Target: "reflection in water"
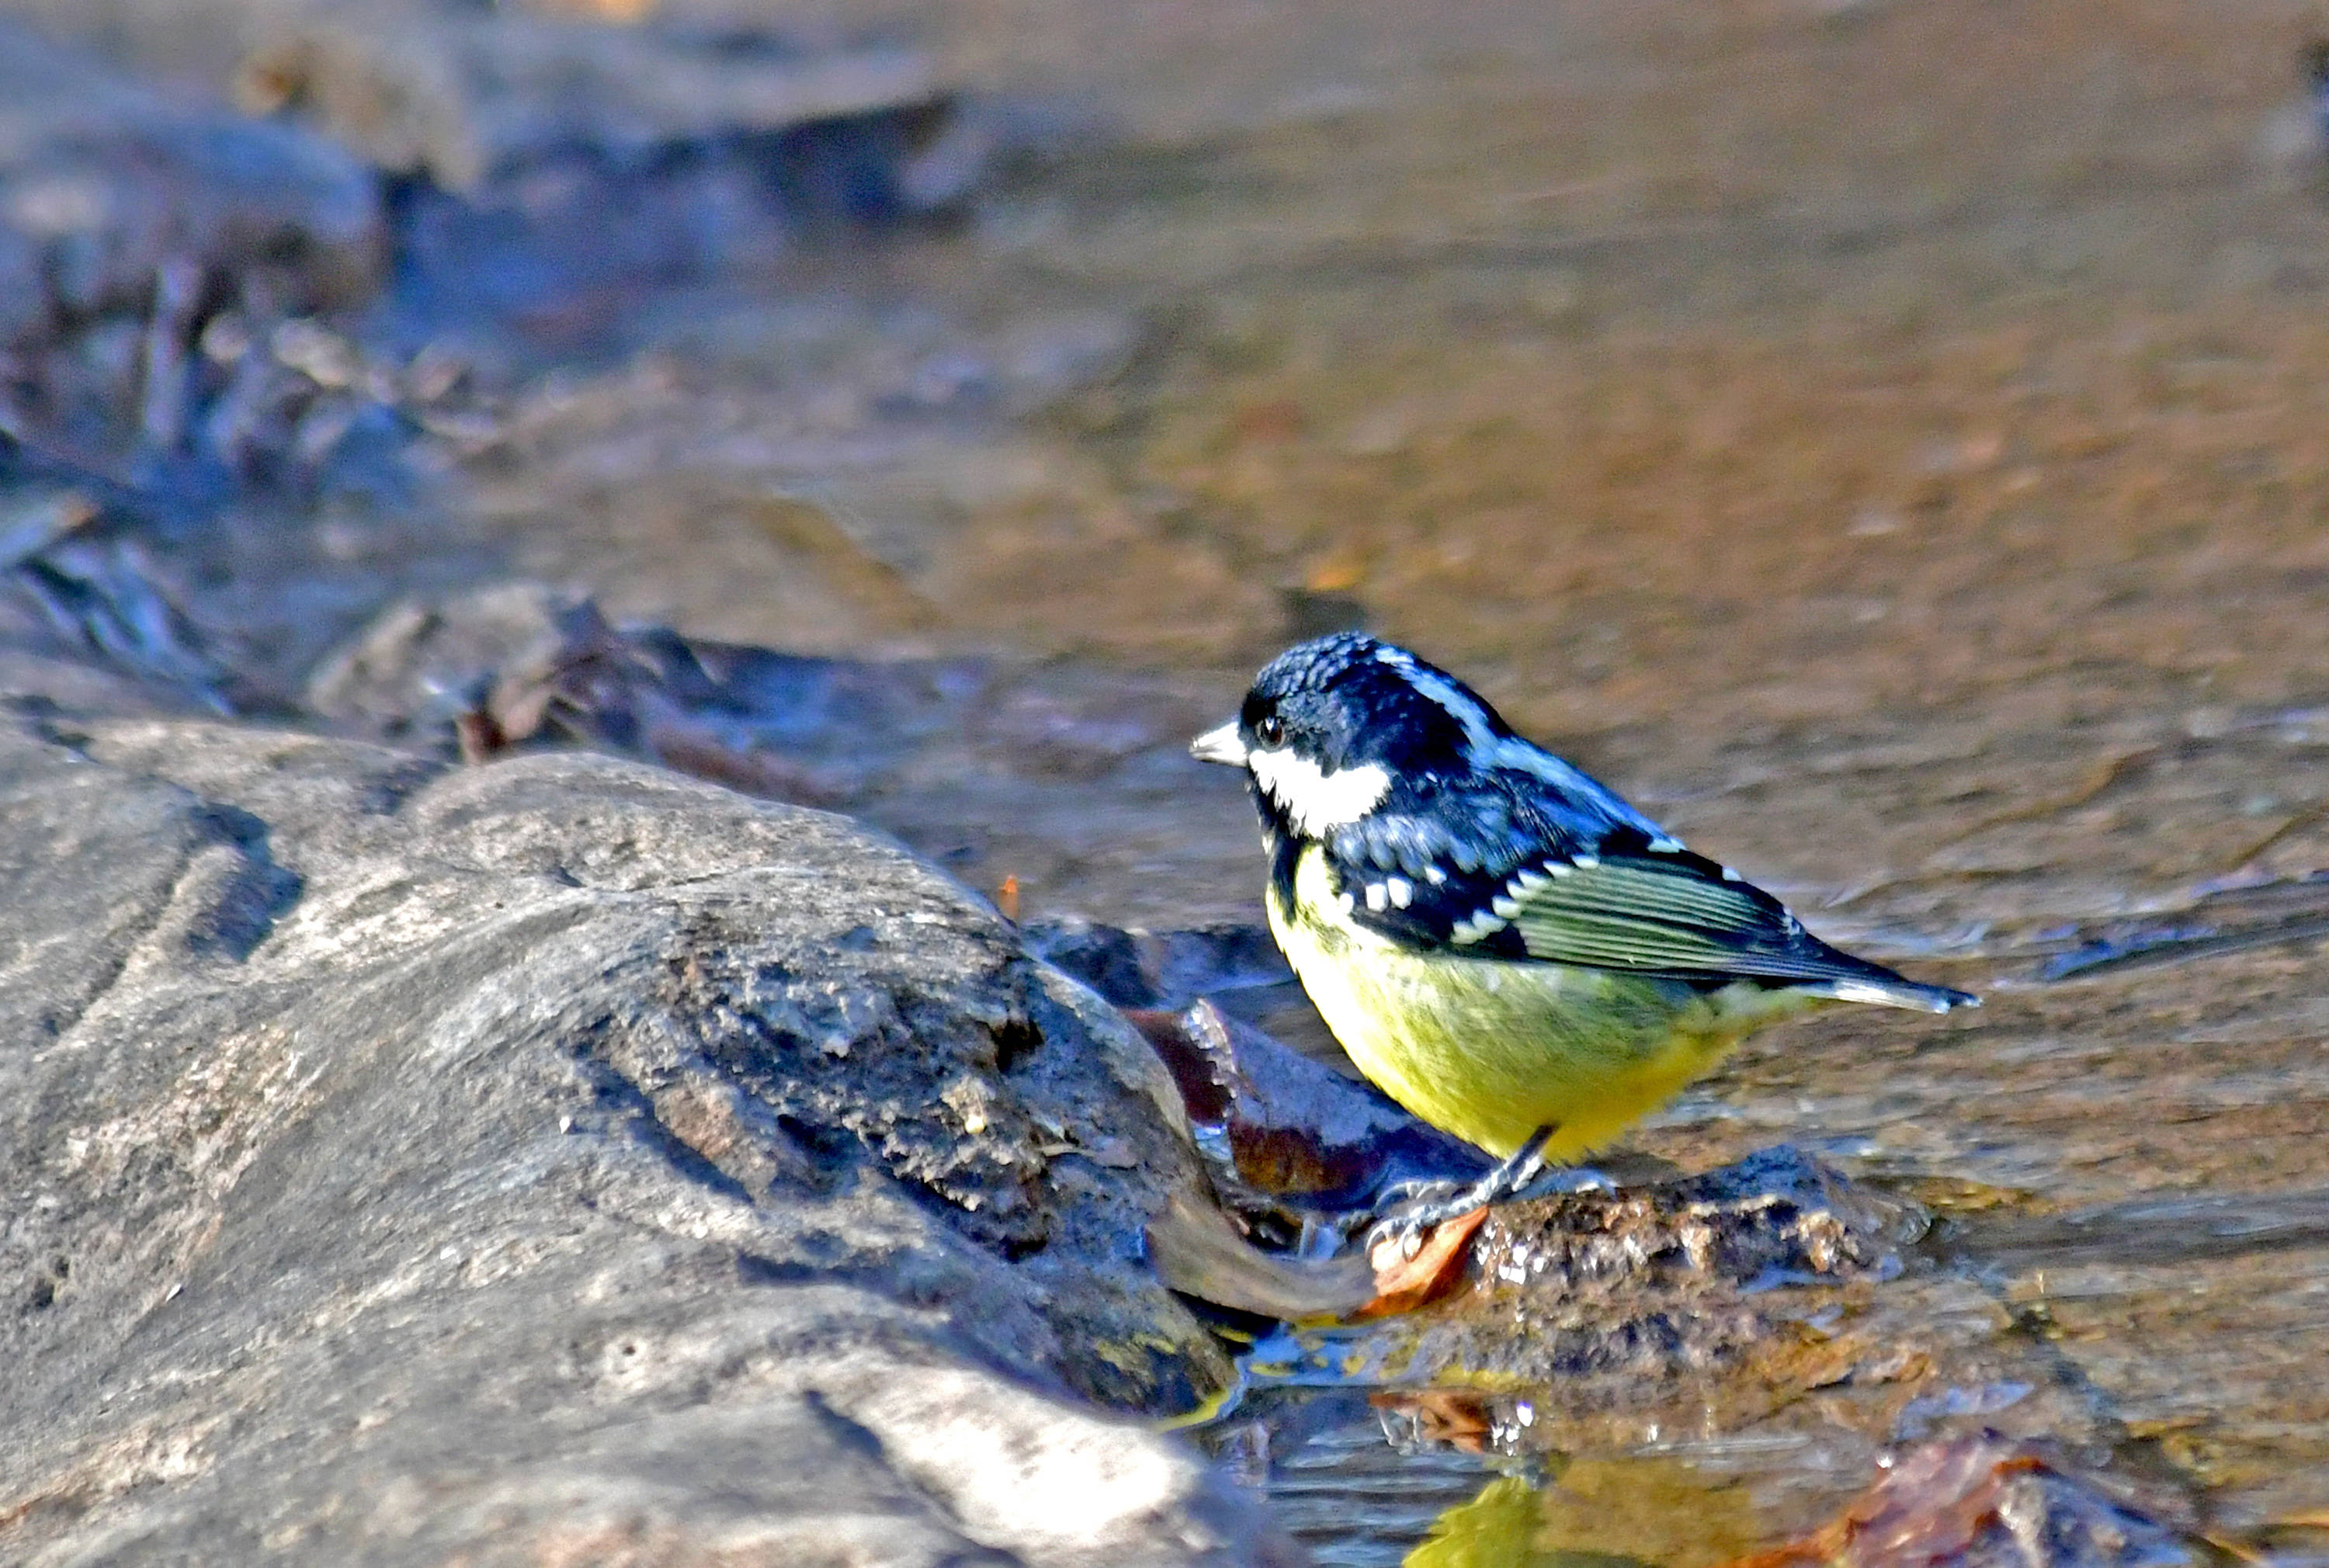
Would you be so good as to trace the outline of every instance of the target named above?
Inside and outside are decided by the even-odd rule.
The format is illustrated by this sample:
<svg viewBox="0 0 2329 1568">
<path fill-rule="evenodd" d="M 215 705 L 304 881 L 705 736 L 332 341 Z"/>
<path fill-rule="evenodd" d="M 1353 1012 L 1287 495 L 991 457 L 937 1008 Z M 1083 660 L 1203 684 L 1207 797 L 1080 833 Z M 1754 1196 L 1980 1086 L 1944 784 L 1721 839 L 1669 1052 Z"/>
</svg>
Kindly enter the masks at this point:
<svg viewBox="0 0 2329 1568">
<path fill-rule="evenodd" d="M 1505 1475 L 1491 1480 L 1472 1500 L 1448 1510 L 1433 1522 L 1429 1535 L 1403 1559 L 1409 1568 L 1618 1568 L 1645 1563 L 1663 1568 L 1710 1568 L 1744 1554 L 1761 1539 L 1746 1491 L 1735 1479 L 1712 1483 L 1689 1462 L 1652 1456 L 1630 1460 L 1576 1460 L 1559 1467 L 1542 1482 Z"/>
<path fill-rule="evenodd" d="M 1237 1418 L 1205 1436 L 1230 1470 L 1265 1493 L 1320 1563 L 1334 1568 L 1539 1568 L 1650 1563 L 1661 1568 L 1710 1568 L 1746 1554 L 1773 1536 L 1736 1469 L 1661 1454 L 1588 1459 L 1494 1450 L 1461 1412 L 1467 1396 L 1457 1393 L 1372 1396 L 1342 1389 L 1291 1397 L 1276 1391 L 1249 1400 Z"/>
<path fill-rule="evenodd" d="M 1542 1545 L 1540 1529 L 1542 1497 L 1534 1486 L 1514 1478 L 1499 1478 L 1489 1482 L 1475 1498 L 1447 1511 L 1433 1522 L 1429 1536 L 1401 1559 L 1406 1568 L 1631 1568 L 1641 1560 L 1612 1554 L 1553 1549 Z"/>
</svg>

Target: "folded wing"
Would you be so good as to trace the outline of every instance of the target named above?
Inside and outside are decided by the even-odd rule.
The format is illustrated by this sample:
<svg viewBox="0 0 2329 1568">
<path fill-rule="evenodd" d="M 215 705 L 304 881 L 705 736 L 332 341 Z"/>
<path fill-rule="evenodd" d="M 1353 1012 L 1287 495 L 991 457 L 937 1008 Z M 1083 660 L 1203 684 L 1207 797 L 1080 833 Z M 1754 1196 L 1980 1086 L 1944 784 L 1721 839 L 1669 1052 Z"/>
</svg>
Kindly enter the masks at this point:
<svg viewBox="0 0 2329 1568">
<path fill-rule="evenodd" d="M 1513 907 L 1512 922 L 1530 956 L 1545 961 L 1698 979 L 1739 978 L 1796 982 L 1819 994 L 1941 1012 L 1974 1000 L 1964 993 L 1909 981 L 1890 970 L 1843 953 L 1812 936 L 1776 898 L 1697 855 L 1682 852 L 1550 862 L 1505 901 Z"/>
<path fill-rule="evenodd" d="M 1385 855 L 1380 843 L 1353 844 L 1339 867 L 1357 922 L 1400 940 L 1452 952 L 1643 973 L 1713 986 L 1739 980 L 1796 986 L 1818 995 L 1939 1012 L 1975 1000 L 1966 993 L 1913 982 L 1882 966 L 1846 954 L 1813 936 L 1777 898 L 1705 858 L 1624 826 L 1603 833 L 1593 850 L 1536 836 L 1528 857 L 1492 855 L 1436 880 L 1417 876 L 1410 857 Z"/>
</svg>

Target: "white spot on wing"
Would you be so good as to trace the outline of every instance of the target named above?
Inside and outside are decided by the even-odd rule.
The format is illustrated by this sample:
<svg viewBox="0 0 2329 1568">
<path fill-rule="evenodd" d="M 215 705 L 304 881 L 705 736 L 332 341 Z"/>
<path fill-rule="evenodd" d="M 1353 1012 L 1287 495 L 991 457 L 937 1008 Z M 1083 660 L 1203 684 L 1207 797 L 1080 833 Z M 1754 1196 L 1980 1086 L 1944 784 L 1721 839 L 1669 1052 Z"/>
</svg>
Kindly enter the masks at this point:
<svg viewBox="0 0 2329 1568">
<path fill-rule="evenodd" d="M 1512 898 L 1499 896 L 1491 899 L 1490 906 L 1495 915 L 1502 917 L 1499 924 L 1506 923 L 1517 917 L 1521 910 L 1521 906 Z"/>
<path fill-rule="evenodd" d="M 1378 882 L 1368 884 L 1365 889 L 1365 899 L 1370 911 L 1381 912 L 1388 907 L 1389 895 L 1385 884 Z"/>
<path fill-rule="evenodd" d="M 1475 944 L 1505 927 L 1510 922 L 1484 910 L 1454 925 L 1450 931 L 1451 939 L 1458 944 Z"/>
<path fill-rule="evenodd" d="M 1435 864 L 1426 865 L 1423 874 L 1429 882 L 1435 886 L 1443 885 L 1447 880 L 1447 873 Z"/>
<path fill-rule="evenodd" d="M 1252 750 L 1245 760 L 1256 781 L 1287 815 L 1298 835 L 1315 838 L 1330 830 L 1360 821 L 1381 803 L 1391 789 L 1391 777 L 1381 766 L 1372 764 L 1325 773 L 1314 762 L 1283 747 L 1274 750 Z"/>
<path fill-rule="evenodd" d="M 1407 908 L 1410 901 L 1413 890 L 1411 883 L 1402 878 L 1391 877 L 1384 884 L 1391 902 L 1395 907 Z"/>
</svg>

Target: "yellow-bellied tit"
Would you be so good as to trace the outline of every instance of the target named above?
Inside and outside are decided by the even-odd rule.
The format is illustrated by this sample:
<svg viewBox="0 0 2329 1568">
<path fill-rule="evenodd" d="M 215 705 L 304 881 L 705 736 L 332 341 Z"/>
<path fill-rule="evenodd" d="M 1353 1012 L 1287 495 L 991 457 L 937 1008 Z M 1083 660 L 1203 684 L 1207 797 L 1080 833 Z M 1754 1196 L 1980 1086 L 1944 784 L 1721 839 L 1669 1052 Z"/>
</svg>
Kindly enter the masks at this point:
<svg viewBox="0 0 2329 1568">
<path fill-rule="evenodd" d="M 1684 845 L 1594 779 L 1523 738 L 1464 683 L 1403 649 L 1353 633 L 1299 643 L 1262 669 L 1235 719 L 1193 742 L 1194 756 L 1245 769 L 1271 858 L 1266 903 L 1271 931 L 1319 1011 L 1362 1074 L 1419 1117 L 1504 1160 L 1495 1173 L 1419 1216 L 1423 1222 L 1522 1189 L 1547 1160 L 1566 1161 L 1600 1146 L 1711 1067 L 1756 1027 L 1824 1001 L 1867 1002 L 1942 1013 L 1977 998 L 1915 981 L 1821 943 L 1774 897 Z"/>
</svg>

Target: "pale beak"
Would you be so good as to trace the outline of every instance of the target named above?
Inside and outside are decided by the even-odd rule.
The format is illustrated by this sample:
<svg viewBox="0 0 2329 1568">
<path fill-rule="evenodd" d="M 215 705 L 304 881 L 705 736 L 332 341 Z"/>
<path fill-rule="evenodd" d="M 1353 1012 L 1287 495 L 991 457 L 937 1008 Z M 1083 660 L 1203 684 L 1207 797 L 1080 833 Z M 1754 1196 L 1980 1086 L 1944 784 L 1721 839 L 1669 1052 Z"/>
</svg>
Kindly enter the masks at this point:
<svg viewBox="0 0 2329 1568">
<path fill-rule="evenodd" d="M 1193 738 L 1190 746 L 1191 756 L 1202 761 L 1241 767 L 1248 763 L 1249 751 L 1240 736 L 1238 723 L 1233 720 Z"/>
</svg>

